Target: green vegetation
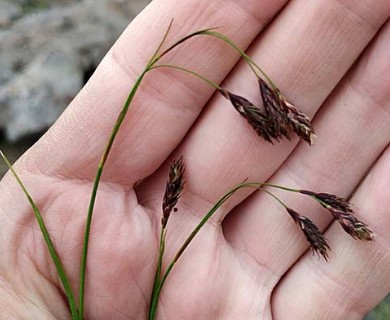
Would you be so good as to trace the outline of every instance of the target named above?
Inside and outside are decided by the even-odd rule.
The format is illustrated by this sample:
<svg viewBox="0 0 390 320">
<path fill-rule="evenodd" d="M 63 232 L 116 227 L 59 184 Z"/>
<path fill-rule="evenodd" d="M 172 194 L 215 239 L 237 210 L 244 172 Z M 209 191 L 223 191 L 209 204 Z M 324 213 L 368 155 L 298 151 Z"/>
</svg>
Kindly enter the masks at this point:
<svg viewBox="0 0 390 320">
<path fill-rule="evenodd" d="M 390 319 L 390 295 L 388 295 L 387 298 L 386 298 L 372 311 L 368 317 L 368 320 L 386 320 Z"/>
<path fill-rule="evenodd" d="M 24 13 L 30 13 L 35 11 L 40 10 L 48 9 L 51 5 L 51 2 L 53 1 L 47 0 L 26 0 L 22 2 L 21 6 L 23 10 Z"/>
</svg>

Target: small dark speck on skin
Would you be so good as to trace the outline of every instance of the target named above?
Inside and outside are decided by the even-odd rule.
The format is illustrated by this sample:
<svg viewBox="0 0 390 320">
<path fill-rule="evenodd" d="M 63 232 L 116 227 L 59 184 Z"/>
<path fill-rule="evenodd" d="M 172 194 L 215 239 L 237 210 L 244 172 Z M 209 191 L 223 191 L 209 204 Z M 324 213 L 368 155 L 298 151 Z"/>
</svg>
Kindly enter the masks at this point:
<svg viewBox="0 0 390 320">
<path fill-rule="evenodd" d="M 176 207 L 172 210 L 175 212 L 179 211 L 178 210 Z"/>
</svg>

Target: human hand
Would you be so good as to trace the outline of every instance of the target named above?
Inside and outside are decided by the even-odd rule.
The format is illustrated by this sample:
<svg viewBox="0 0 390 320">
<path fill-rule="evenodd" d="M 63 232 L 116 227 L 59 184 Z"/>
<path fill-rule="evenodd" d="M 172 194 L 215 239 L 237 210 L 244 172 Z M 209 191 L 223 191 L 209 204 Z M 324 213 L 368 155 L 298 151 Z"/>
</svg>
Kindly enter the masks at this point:
<svg viewBox="0 0 390 320">
<path fill-rule="evenodd" d="M 303 236 L 281 208 L 264 194 L 240 192 L 215 215 L 185 252 L 164 286 L 159 303 L 158 319 L 359 319 L 390 291 L 389 256 L 390 159 L 389 48 L 390 44 L 389 1 L 350 2 L 292 1 L 284 8 L 285 1 L 186 2 L 165 0 L 153 2 L 129 27 L 110 51 L 90 81 L 46 135 L 14 165 L 41 210 L 50 233 L 75 290 L 78 284 L 80 255 L 87 207 L 97 165 L 112 126 L 131 86 L 153 52 L 171 18 L 175 19 L 168 41 L 198 29 L 219 26 L 244 49 L 250 46 L 249 53 L 267 72 L 288 98 L 313 118 L 317 137 L 312 148 L 295 140 L 272 145 L 261 140 L 222 96 L 213 96 L 213 89 L 196 79 L 172 70 L 156 70 L 149 73 L 136 98 L 110 155 L 99 190 L 92 226 L 88 259 L 85 319 L 146 319 L 157 259 L 162 199 L 169 162 L 177 155 L 184 155 L 186 163 L 186 190 L 169 222 L 166 253 L 169 260 L 202 216 L 225 191 L 246 178 L 252 181 L 270 181 L 283 185 L 350 196 L 357 187 L 352 199 L 358 216 L 376 232 L 376 242 L 364 243 L 352 240 L 314 203 L 296 195 L 281 194 L 284 201 L 316 222 L 330 242 L 332 251 L 329 264 L 312 255 Z M 0 184 L 0 213 L 2 220 L 0 250 L 0 317 L 6 319 L 70 319 L 63 291 L 30 207 L 12 177 L 8 174 Z M 239 57 L 223 43 L 211 38 L 195 38 L 165 58 L 168 62 L 192 68 L 253 101 L 259 100 L 257 83 L 244 63 L 234 67 Z M 365 172 L 373 168 L 361 184 Z"/>
</svg>

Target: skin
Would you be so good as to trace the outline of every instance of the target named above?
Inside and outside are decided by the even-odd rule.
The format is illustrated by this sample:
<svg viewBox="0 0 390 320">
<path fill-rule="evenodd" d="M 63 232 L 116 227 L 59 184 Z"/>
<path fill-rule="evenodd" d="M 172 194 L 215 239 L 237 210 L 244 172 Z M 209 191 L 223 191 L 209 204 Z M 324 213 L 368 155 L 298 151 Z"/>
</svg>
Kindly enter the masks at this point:
<svg viewBox="0 0 390 320">
<path fill-rule="evenodd" d="M 311 148 L 296 138 L 271 145 L 260 139 L 224 98 L 214 92 L 213 88 L 193 77 L 173 70 L 156 70 L 147 75 L 110 154 L 98 194 L 92 226 L 87 270 L 85 319 L 146 319 L 156 265 L 162 200 L 169 164 L 175 156 L 184 155 L 186 163 L 186 191 L 169 221 L 165 266 L 198 221 L 224 192 L 246 178 L 250 181 L 267 181 L 293 187 L 350 196 L 358 218 L 367 223 L 376 233 L 375 242 L 365 243 L 350 239 L 328 213 L 307 197 L 275 191 L 290 207 L 314 220 L 329 240 L 332 249 L 329 264 L 312 254 L 304 237 L 283 209 L 266 194 L 245 190 L 232 197 L 202 230 L 177 263 L 162 292 L 156 319 L 360 319 L 390 291 L 390 233 L 390 77 L 390 21 L 390 1 L 332 1 L 189 1 L 155 0 L 133 21 L 104 59 L 91 79 L 48 133 L 19 160 L 15 168 L 38 204 L 75 292 L 78 288 L 79 264 L 87 207 L 97 165 L 112 127 L 130 88 L 150 57 L 173 16 L 174 22 L 168 43 L 192 31 L 218 26 L 262 66 L 288 99 L 311 117 L 318 137 Z M 0 319 L 70 319 L 62 288 L 28 203 L 11 175 L 7 174 L 0 183 Z M 256 80 L 234 51 L 218 40 L 205 37 L 193 39 L 165 58 L 163 62 L 189 67 L 256 103 L 260 100 Z"/>
</svg>

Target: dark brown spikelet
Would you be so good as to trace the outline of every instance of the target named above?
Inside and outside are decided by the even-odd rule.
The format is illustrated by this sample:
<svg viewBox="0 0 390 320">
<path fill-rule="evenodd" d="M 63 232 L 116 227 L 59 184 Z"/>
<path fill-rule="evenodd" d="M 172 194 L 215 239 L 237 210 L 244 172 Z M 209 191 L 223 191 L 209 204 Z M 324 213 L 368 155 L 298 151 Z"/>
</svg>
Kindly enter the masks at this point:
<svg viewBox="0 0 390 320">
<path fill-rule="evenodd" d="M 310 191 L 304 190 L 299 191 L 303 194 L 309 195 L 316 199 L 322 206 L 330 211 L 333 216 L 340 224 L 347 233 L 356 239 L 368 241 L 372 241 L 374 238 L 374 234 L 369 228 L 366 224 L 358 220 L 354 215 L 353 211 L 349 202 L 345 199 L 332 194 L 324 193 L 315 193 Z"/>
<path fill-rule="evenodd" d="M 283 136 L 290 140 L 288 120 L 284 111 L 281 107 L 280 99 L 277 93 L 267 85 L 265 81 L 259 78 L 260 91 L 265 111 L 268 116 L 271 125 L 274 131 L 277 138 L 281 138 Z"/>
<path fill-rule="evenodd" d="M 330 211 L 346 232 L 350 235 L 355 239 L 367 241 L 372 241 L 374 238 L 374 234 L 369 228 L 366 224 L 359 220 L 351 213 L 338 210 L 334 209 L 329 209 Z"/>
<path fill-rule="evenodd" d="M 308 218 L 301 215 L 292 209 L 286 208 L 288 212 L 295 222 L 301 229 L 303 232 L 313 251 L 319 254 L 327 261 L 328 259 L 328 250 L 330 250 L 330 247 L 326 239 L 314 223 Z"/>
<path fill-rule="evenodd" d="M 331 208 L 342 211 L 347 212 L 351 212 L 353 211 L 350 204 L 346 199 L 332 194 L 324 193 L 316 193 L 311 191 L 305 190 L 300 190 L 300 193 L 311 196 L 317 199 L 324 207 L 328 209 Z"/>
<path fill-rule="evenodd" d="M 288 101 L 287 101 L 281 94 L 279 98 L 282 106 L 285 110 L 289 125 L 296 134 L 310 145 L 312 145 L 313 141 L 316 136 L 313 130 L 312 125 L 309 118 L 302 112 L 296 107 Z"/>
<path fill-rule="evenodd" d="M 252 127 L 260 137 L 269 142 L 272 143 L 272 138 L 278 138 L 271 126 L 268 118 L 265 114 L 261 112 L 259 108 L 246 99 L 240 96 L 234 94 L 226 90 L 222 89 L 218 91 L 227 99 L 231 102 L 235 109 L 239 112 L 241 116 L 245 118 Z"/>
<path fill-rule="evenodd" d="M 169 217 L 171 213 L 178 201 L 183 191 L 185 182 L 183 177 L 185 169 L 184 161 L 182 156 L 173 161 L 170 167 L 169 178 L 166 187 L 162 206 L 163 214 L 161 221 L 163 228 L 165 228 L 167 224 Z"/>
<path fill-rule="evenodd" d="M 265 81 L 259 78 L 259 82 L 260 90 L 265 110 L 272 124 L 274 130 L 279 138 L 283 136 L 290 140 L 290 136 L 289 132 L 292 131 L 299 137 L 311 145 L 312 145 L 315 134 L 309 118 L 295 106 L 288 101 L 279 91 L 269 87 Z"/>
</svg>

